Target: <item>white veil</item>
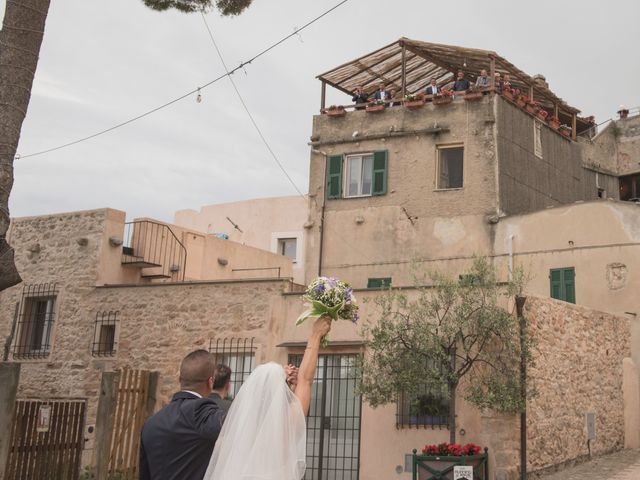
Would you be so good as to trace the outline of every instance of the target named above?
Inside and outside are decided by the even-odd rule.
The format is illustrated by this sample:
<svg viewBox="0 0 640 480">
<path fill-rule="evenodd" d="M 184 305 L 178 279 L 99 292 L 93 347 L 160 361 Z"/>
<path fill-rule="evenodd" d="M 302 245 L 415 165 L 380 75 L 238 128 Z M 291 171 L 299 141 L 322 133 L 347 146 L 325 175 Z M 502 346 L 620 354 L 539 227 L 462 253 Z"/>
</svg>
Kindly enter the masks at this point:
<svg viewBox="0 0 640 480">
<path fill-rule="evenodd" d="M 287 385 L 283 367 L 272 362 L 257 367 L 240 389 L 229 410 L 220 435 L 216 443 L 204 480 L 300 480 L 305 473 L 306 443 L 306 423 L 300 402 Z"/>
</svg>

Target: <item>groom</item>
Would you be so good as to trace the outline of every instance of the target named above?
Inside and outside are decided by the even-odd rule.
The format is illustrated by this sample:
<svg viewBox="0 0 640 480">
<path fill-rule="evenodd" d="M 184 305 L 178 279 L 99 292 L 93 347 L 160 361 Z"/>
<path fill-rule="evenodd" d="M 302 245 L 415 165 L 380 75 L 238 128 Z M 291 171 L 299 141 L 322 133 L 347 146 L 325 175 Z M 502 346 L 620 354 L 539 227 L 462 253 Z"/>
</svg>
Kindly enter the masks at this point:
<svg viewBox="0 0 640 480">
<path fill-rule="evenodd" d="M 175 394 L 170 403 L 146 421 L 142 431 L 140 450 L 140 480 L 170 480 L 203 479 L 216 441 L 222 428 L 225 412 L 208 396 L 212 391 L 215 366 L 213 355 L 205 350 L 197 350 L 185 356 L 180 367 L 180 391 Z"/>
<path fill-rule="evenodd" d="M 206 472 L 214 446 L 220 432 L 226 413 L 209 395 L 212 393 L 216 371 L 214 356 L 205 350 L 197 350 L 185 356 L 180 367 L 180 391 L 174 395 L 171 402 L 146 421 L 142 431 L 140 450 L 140 480 L 201 480 Z M 294 385 L 297 381 L 298 369 L 290 365 L 285 368 L 288 385 Z"/>
</svg>

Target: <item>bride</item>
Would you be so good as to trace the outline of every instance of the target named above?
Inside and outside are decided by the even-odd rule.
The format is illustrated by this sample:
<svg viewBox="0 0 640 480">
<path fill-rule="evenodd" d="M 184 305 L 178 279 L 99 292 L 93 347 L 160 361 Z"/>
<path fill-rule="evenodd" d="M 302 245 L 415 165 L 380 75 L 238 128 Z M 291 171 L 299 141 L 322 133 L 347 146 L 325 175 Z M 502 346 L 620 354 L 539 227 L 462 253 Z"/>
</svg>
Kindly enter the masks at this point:
<svg viewBox="0 0 640 480">
<path fill-rule="evenodd" d="M 232 404 L 215 447 L 203 480 L 299 480 L 303 477 L 306 466 L 306 417 L 310 405 L 312 385 L 317 362 L 321 338 L 328 333 L 331 327 L 331 317 L 321 316 L 315 321 L 298 373 L 298 381 L 293 392 L 287 387 L 285 372 L 282 366 L 272 362 L 258 366 L 242 386 Z"/>
</svg>

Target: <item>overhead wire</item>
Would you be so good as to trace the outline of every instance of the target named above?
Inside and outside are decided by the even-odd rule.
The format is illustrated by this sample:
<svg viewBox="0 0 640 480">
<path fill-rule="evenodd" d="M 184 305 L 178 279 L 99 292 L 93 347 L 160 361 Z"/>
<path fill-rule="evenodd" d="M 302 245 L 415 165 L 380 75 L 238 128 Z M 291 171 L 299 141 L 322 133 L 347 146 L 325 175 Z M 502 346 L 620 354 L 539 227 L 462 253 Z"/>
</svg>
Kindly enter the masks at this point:
<svg viewBox="0 0 640 480">
<path fill-rule="evenodd" d="M 307 28 L 350 0 L 343 0 L 308 22 L 304 25 L 260 52 L 248 60 L 242 62 L 236 67 L 206 83 L 165 103 L 143 113 L 113 126 L 89 135 L 67 143 L 40 151 L 24 155 L 16 154 L 15 159 L 25 159 L 41 155 L 72 146 L 97 137 L 132 123 L 178 102 L 192 95 L 197 93 L 226 77 L 232 75 L 239 70 L 250 64 L 301 31 Z"/>
<path fill-rule="evenodd" d="M 210 38 L 228 78 L 251 122 L 265 146 L 278 166 L 291 184 L 301 197 L 306 198 L 290 176 L 276 155 L 266 139 L 250 111 L 231 75 L 229 75 L 229 70 L 218 46 L 215 40 L 212 32 L 209 26 L 203 11 L 200 11 L 202 18 Z"/>
</svg>

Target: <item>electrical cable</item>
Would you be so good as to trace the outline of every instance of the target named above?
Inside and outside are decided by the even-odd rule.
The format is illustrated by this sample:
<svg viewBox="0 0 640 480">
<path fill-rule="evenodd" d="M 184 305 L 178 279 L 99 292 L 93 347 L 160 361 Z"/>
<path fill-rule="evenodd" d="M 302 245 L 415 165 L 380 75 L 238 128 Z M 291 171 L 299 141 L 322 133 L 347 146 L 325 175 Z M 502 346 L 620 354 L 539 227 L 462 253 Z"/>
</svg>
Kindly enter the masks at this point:
<svg viewBox="0 0 640 480">
<path fill-rule="evenodd" d="M 16 154 L 15 158 L 25 159 L 41 155 L 65 148 L 89 140 L 107 133 L 127 125 L 152 114 L 184 99 L 217 82 L 223 78 L 232 75 L 237 71 L 243 68 L 273 49 L 299 32 L 307 28 L 345 3 L 350 0 L 343 0 L 305 24 L 303 26 L 260 52 L 247 61 L 241 62 L 239 65 L 228 72 L 176 98 L 132 118 L 117 124 L 113 126 L 82 138 L 61 145 L 29 154 L 23 155 Z"/>
<path fill-rule="evenodd" d="M 294 188 L 300 196 L 306 199 L 305 195 L 299 189 L 273 151 L 256 122 L 233 79 L 229 74 L 229 70 L 219 49 L 214 38 L 211 30 L 207 22 L 204 12 L 200 11 L 205 26 L 208 32 L 210 38 L 221 62 L 230 82 L 234 89 L 240 101 L 250 120 L 264 144 L 276 163 Z"/>
</svg>

